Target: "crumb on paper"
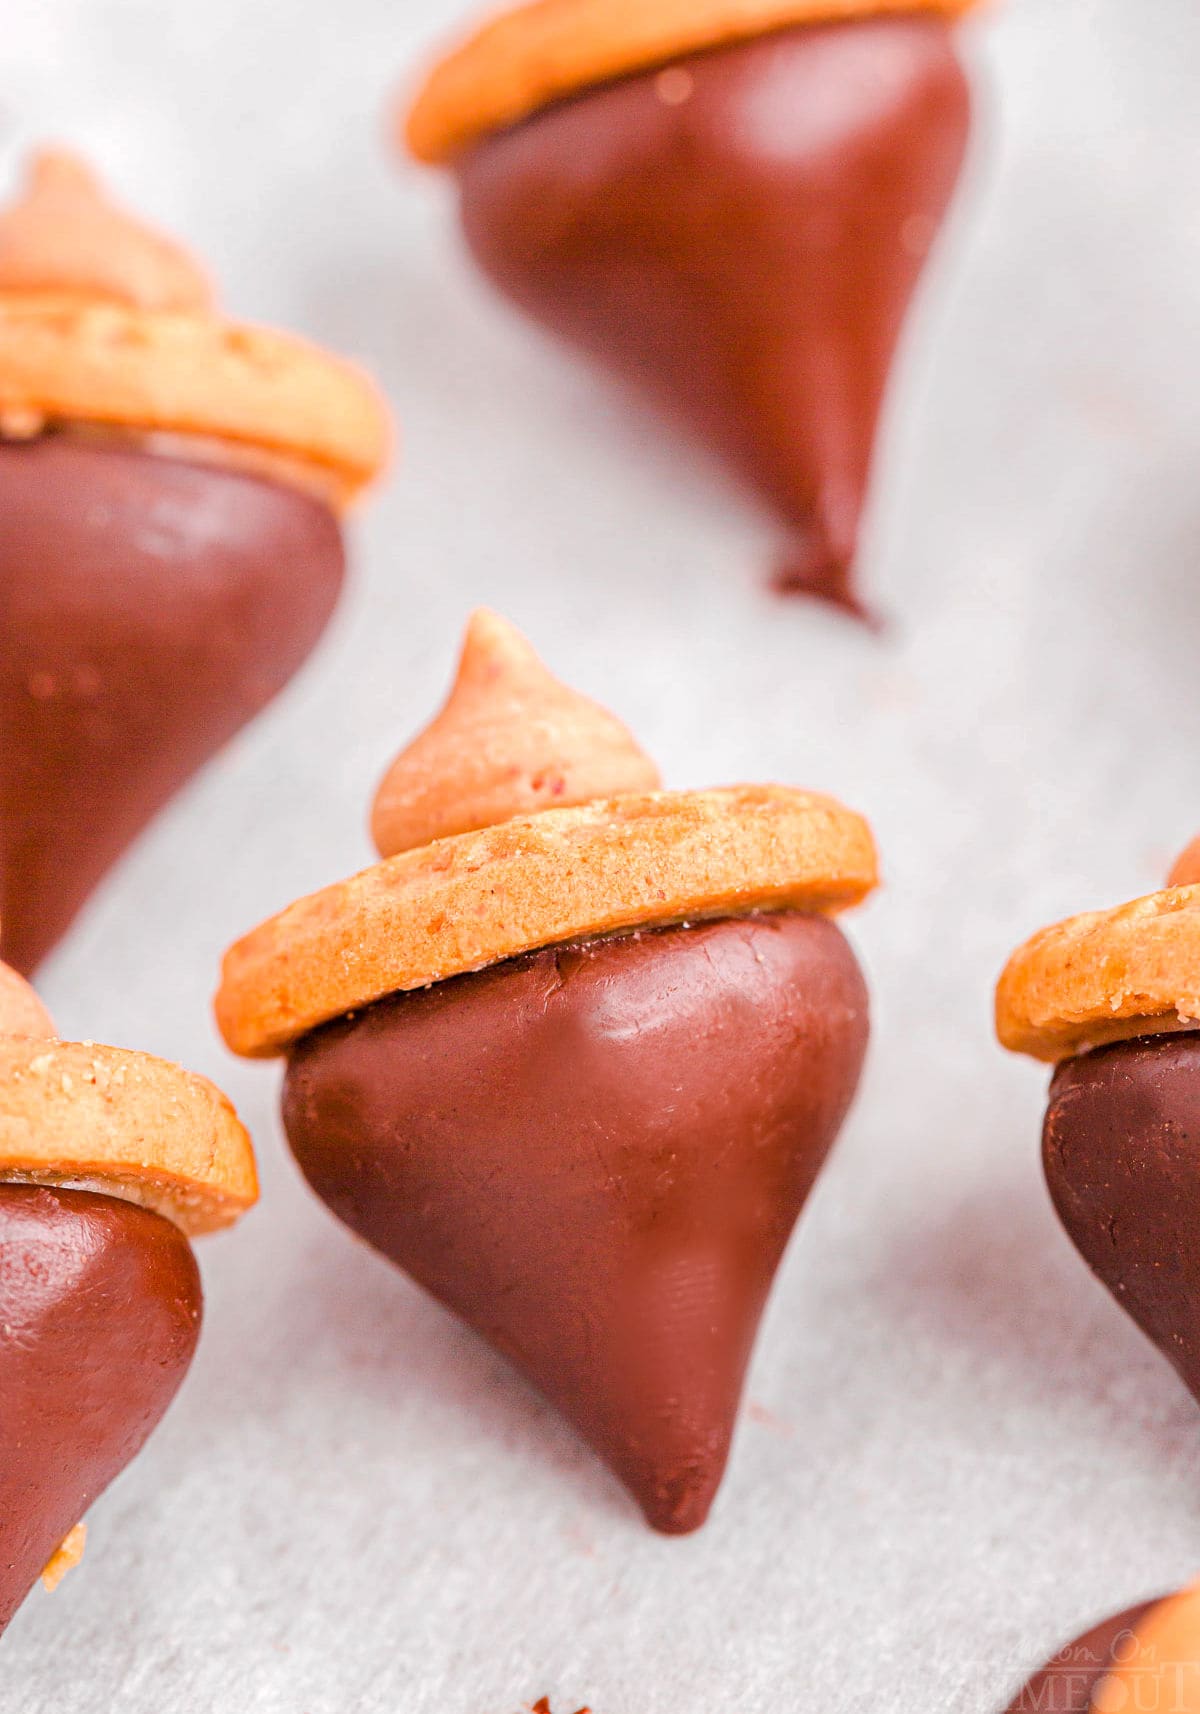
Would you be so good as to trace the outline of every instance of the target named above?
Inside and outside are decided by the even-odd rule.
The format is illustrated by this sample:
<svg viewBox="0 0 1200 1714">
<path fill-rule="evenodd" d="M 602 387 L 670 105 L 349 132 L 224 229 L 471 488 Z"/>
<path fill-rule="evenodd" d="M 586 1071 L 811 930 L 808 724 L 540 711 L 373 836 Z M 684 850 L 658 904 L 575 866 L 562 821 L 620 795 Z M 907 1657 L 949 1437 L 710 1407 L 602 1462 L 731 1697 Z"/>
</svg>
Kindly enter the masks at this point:
<svg viewBox="0 0 1200 1714">
<path fill-rule="evenodd" d="M 79 1522 L 68 1534 L 47 1563 L 41 1574 L 41 1578 L 44 1588 L 51 1593 L 59 1586 L 65 1576 L 79 1564 L 83 1557 L 86 1543 L 87 1527 L 86 1522 Z"/>
</svg>

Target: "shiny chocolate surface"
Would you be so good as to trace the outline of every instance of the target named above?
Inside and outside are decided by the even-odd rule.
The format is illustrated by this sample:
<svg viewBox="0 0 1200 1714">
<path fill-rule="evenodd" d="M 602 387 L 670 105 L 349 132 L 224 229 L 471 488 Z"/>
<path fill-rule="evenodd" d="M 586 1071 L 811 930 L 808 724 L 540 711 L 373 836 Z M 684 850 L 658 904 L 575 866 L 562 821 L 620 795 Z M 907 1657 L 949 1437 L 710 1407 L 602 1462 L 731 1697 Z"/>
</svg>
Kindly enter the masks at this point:
<svg viewBox="0 0 1200 1714">
<path fill-rule="evenodd" d="M 702 1525 L 722 1477 L 757 1323 L 786 1243 L 855 1092 L 868 1036 L 868 997 L 854 956 L 837 927 L 822 918 L 783 915 L 669 929 L 548 949 L 411 994 L 393 996 L 303 1038 L 291 1055 L 283 1102 L 288 1139 L 308 1180 L 337 1216 L 477 1329 L 559 1407 L 632 1492 L 654 1528 L 680 1534 Z"/>
<path fill-rule="evenodd" d="M 282 689 L 310 653 L 333 610 L 344 572 L 340 528 L 329 510 L 298 491 L 247 475 L 119 447 L 90 445 L 50 434 L 30 443 L 0 442 L 0 957 L 28 974 L 50 950 L 111 864 L 184 783 Z"/>
<path fill-rule="evenodd" d="M 124 1201 L 85 1191 L 0 1183 L 0 1631 L 7 1624 L 55 1550 L 95 1500 L 139 1451 L 173 1399 L 189 1367 L 200 1330 L 202 1299 L 198 1270 L 187 1238 L 163 1217 Z"/>
<path fill-rule="evenodd" d="M 1067 1231 L 1089 1265 L 1200 1399 L 1200 1250 L 1195 1239 L 1200 1222 L 1200 1033 L 1154 1035 L 1114 1044 L 1063 1062 L 1054 1075 L 1044 1133 L 1044 1166 L 1054 1204 Z"/>
<path fill-rule="evenodd" d="M 470 247 L 487 276 L 526 311 L 668 407 L 756 493 L 781 524 L 786 546 L 780 582 L 849 607 L 857 605 L 852 578 L 880 408 L 906 311 L 957 180 L 969 128 L 970 99 L 951 29 L 944 20 L 916 15 L 785 29 L 584 92 L 475 147 L 460 164 L 462 220 Z"/>
</svg>

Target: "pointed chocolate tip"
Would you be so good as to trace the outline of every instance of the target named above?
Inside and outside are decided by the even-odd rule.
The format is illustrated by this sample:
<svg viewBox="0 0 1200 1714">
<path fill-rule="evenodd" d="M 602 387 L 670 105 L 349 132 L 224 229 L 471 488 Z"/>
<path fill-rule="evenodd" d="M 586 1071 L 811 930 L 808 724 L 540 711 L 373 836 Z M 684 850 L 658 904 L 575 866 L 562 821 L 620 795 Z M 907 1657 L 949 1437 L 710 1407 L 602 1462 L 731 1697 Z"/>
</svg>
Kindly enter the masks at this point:
<svg viewBox="0 0 1200 1714">
<path fill-rule="evenodd" d="M 454 685 L 440 714 L 396 759 L 379 788 L 372 814 L 372 835 L 384 859 L 447 836 L 494 825 L 545 809 L 575 806 L 598 799 L 658 789 L 659 773 L 622 723 L 602 707 L 564 685 L 552 675 L 525 637 L 507 619 L 481 608 L 469 619 Z"/>
<path fill-rule="evenodd" d="M 820 601 L 846 614 L 873 631 L 884 629 L 883 617 L 862 601 L 855 587 L 851 558 L 828 545 L 813 534 L 791 545 L 777 559 L 772 579 L 772 588 L 781 595 L 806 597 Z"/>
<path fill-rule="evenodd" d="M 36 152 L 30 160 L 23 192 L 0 216 L 0 292 L 62 293 L 129 304 L 142 309 L 208 313 L 215 305 L 208 276 L 184 248 L 113 203 L 87 162 L 68 149 L 53 145 Z"/>
<path fill-rule="evenodd" d="M 682 1536 L 694 1533 L 703 1527 L 708 1518 L 723 1476 L 728 1456 L 727 1446 L 710 1466 L 692 1468 L 682 1475 L 670 1474 L 664 1479 L 657 1479 L 644 1471 L 639 1478 L 630 1472 L 624 1475 L 625 1484 L 640 1508 L 649 1526 L 658 1533 L 671 1536 Z"/>
</svg>

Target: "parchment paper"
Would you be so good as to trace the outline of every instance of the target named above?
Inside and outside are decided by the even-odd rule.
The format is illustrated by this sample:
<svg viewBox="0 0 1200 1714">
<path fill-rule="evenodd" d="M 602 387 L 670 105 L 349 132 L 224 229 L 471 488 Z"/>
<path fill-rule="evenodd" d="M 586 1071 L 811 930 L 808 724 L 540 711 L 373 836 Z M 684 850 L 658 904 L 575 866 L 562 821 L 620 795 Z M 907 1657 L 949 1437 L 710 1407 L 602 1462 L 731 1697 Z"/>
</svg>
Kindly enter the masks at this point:
<svg viewBox="0 0 1200 1714">
<path fill-rule="evenodd" d="M 461 0 L 8 0 L 0 30 L 0 173 L 47 135 L 86 147 L 122 193 L 205 252 L 237 313 L 297 328 L 371 362 L 395 399 L 406 445 L 388 488 L 361 516 L 354 583 L 326 645 L 287 696 L 160 819 L 44 974 L 43 989 L 65 1032 L 158 1051 L 213 1075 L 236 1098 L 261 1147 L 264 1204 L 236 1233 L 203 1245 L 208 1321 L 198 1362 L 161 1432 L 93 1513 L 86 1561 L 52 1598 L 35 1591 L 0 1647 L 0 1710 L 17 1714 L 510 1714 L 546 1695 L 556 1714 L 992 1713 L 1026 1671 L 1095 1618 L 1184 1580 L 1200 1567 L 1200 1416 L 1173 1376 L 1086 1273 L 1051 1216 L 1036 1160 L 1045 1073 L 1003 1056 L 990 1039 L 990 985 L 1009 948 L 1044 921 L 1158 885 L 1171 851 L 1200 827 L 1199 492 L 1200 14 L 1192 0 L 1001 0 L 969 30 L 982 114 L 971 179 L 905 345 L 879 472 L 867 571 L 891 624 L 883 637 L 765 590 L 770 531 L 653 421 L 517 320 L 474 279 L 460 254 L 447 184 L 388 159 L 385 104 L 407 67 L 468 10 Z M 206 1010 L 223 944 L 267 913 L 368 860 L 365 805 L 389 755 L 441 700 L 468 607 L 483 600 L 513 616 L 561 674 L 621 712 L 679 786 L 774 778 L 831 790 L 873 815 L 886 859 L 888 889 L 849 926 L 874 986 L 876 1036 L 865 1090 L 778 1280 L 724 1494 L 706 1531 L 683 1542 L 656 1539 L 569 1431 L 479 1343 L 341 1230 L 304 1190 L 279 1140 L 276 1069 L 231 1061 Z"/>
</svg>

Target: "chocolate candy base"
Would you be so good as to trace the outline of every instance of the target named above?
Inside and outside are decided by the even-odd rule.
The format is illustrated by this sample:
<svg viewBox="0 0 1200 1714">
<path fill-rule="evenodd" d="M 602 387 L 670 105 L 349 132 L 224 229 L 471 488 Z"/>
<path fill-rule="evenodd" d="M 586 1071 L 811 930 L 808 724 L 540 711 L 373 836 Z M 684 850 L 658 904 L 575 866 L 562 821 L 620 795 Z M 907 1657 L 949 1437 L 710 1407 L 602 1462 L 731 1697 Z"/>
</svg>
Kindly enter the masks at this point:
<svg viewBox="0 0 1200 1714">
<path fill-rule="evenodd" d="M 0 443 L 0 957 L 28 973 L 57 941 L 106 870 L 173 794 L 286 684 L 313 648 L 334 606 L 343 576 L 343 548 L 338 524 L 326 507 L 294 490 L 246 475 L 117 447 L 85 444 L 61 435 L 26 443 Z"/>
<path fill-rule="evenodd" d="M 1156 1603 L 1148 1603 L 1130 1610 L 1106 1622 L 1061 1651 L 1025 1687 L 1008 1709 L 1007 1714 L 1089 1714 L 1093 1692 L 1105 1674 L 1115 1663 L 1115 1651 L 1119 1652 L 1121 1643 Z"/>
<path fill-rule="evenodd" d="M 0 1632 L 4 1629 L 53 1553 L 96 1498 L 136 1455 L 170 1403 L 187 1372 L 199 1334 L 202 1300 L 198 1271 L 187 1239 L 167 1219 L 123 1201 L 88 1192 L 1 1184 L 0 1206 Z"/>
<path fill-rule="evenodd" d="M 654 1528 L 681 1534 L 703 1523 L 723 1473 L 748 1359 L 765 1299 L 790 1233 L 855 1092 L 868 1036 L 868 997 L 854 956 L 836 926 L 824 919 L 784 914 L 559 946 L 382 1002 L 311 1034 L 293 1049 L 284 1090 L 284 1119 L 293 1151 L 313 1188 L 339 1217 L 479 1331 L 557 1405 L 633 1493 Z"/>
<path fill-rule="evenodd" d="M 792 543 L 781 583 L 857 609 L 851 578 L 881 401 L 906 310 L 959 174 L 969 127 L 969 89 L 945 21 L 914 16 L 794 28 L 677 61 L 564 101 L 474 148 L 460 165 L 462 221 L 473 255 L 496 285 L 538 320 L 654 396 L 711 447 L 781 520 Z"/>
<path fill-rule="evenodd" d="M 1062 1222 L 1089 1265 L 1200 1398 L 1200 1060 L 1200 1033 L 1149 1036 L 1104 1047 L 1063 1063 L 1054 1075 L 1044 1133 L 1044 1165 L 1051 1194 Z"/>
</svg>

